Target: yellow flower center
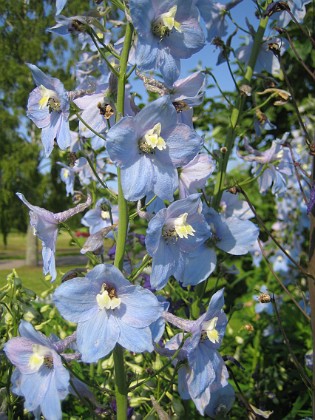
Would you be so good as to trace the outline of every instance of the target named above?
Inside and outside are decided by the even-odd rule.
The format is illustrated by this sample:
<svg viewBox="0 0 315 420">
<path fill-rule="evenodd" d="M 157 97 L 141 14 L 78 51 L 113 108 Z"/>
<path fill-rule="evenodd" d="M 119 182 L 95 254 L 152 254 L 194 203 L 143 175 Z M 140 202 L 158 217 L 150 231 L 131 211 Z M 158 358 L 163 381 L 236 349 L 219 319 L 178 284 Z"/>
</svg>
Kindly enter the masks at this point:
<svg viewBox="0 0 315 420">
<path fill-rule="evenodd" d="M 182 32 L 181 28 L 181 24 L 175 20 L 175 16 L 177 11 L 177 7 L 176 5 L 172 7 L 171 7 L 169 11 L 162 14 L 153 22 L 152 26 L 152 30 L 153 34 L 161 38 L 161 39 L 169 35 L 172 30 L 174 29 L 179 32 Z"/>
<path fill-rule="evenodd" d="M 188 235 L 194 236 L 195 231 L 191 225 L 186 222 L 188 214 L 189 213 L 184 213 L 177 218 L 175 219 L 174 224 L 175 231 L 180 238 L 188 238 Z"/>
<path fill-rule="evenodd" d="M 45 347 L 38 344 L 34 344 L 32 348 L 32 354 L 29 359 L 28 365 L 33 371 L 37 372 L 44 363 L 46 364 L 46 361 L 48 358 L 52 360 L 49 349 Z"/>
<path fill-rule="evenodd" d="M 40 85 L 39 88 L 41 96 L 41 98 L 39 101 L 39 109 L 43 109 L 48 106 L 49 108 L 49 112 L 56 111 L 60 111 L 60 101 L 55 91 L 46 88 L 42 85 Z"/>
<path fill-rule="evenodd" d="M 216 330 L 216 326 L 218 319 L 218 317 L 215 317 L 210 320 L 204 323 L 203 324 L 203 329 L 206 333 L 209 339 L 212 343 L 219 343 L 219 333 L 217 329 Z"/>
<path fill-rule="evenodd" d="M 140 139 L 139 143 L 139 147 L 142 152 L 147 153 L 154 153 L 154 149 L 157 149 L 161 151 L 166 149 L 166 145 L 165 141 L 161 136 L 161 123 L 156 123 L 153 128 L 147 131 L 144 136 Z"/>
</svg>

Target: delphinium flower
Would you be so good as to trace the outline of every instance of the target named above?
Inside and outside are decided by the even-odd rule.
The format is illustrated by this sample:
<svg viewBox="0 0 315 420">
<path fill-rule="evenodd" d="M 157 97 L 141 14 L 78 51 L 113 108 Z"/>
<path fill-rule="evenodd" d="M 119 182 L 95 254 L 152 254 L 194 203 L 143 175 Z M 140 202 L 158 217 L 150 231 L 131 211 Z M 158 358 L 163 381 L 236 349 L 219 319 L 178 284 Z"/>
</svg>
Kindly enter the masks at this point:
<svg viewBox="0 0 315 420">
<path fill-rule="evenodd" d="M 211 236 L 210 229 L 206 222 L 204 217 L 201 212 L 202 205 L 198 194 L 194 194 L 185 199 L 179 200 L 173 203 L 167 208 L 161 210 L 150 220 L 147 231 L 146 238 L 146 247 L 148 252 L 152 257 L 152 273 L 150 278 L 151 286 L 159 290 L 166 285 L 168 279 L 172 274 L 180 283 L 184 280 L 183 278 L 186 261 L 190 254 L 196 251 L 196 259 L 191 262 L 191 270 L 193 274 L 189 279 L 185 279 L 185 285 L 192 284 L 196 284 L 206 279 L 211 267 L 207 261 L 198 258 L 198 251 L 203 243 Z M 202 278 L 198 274 L 198 268 L 201 264 L 204 268 L 204 272 Z"/>
<path fill-rule="evenodd" d="M 303 23 L 304 18 L 306 13 L 306 5 L 312 2 L 309 0 L 288 0 L 285 2 L 274 2 L 269 5 L 269 10 L 273 10 L 271 17 L 271 27 L 273 28 L 276 26 L 282 28 L 284 28 L 292 21 L 292 14 L 298 23 Z M 266 14 L 268 11 L 267 7 Z"/>
<path fill-rule="evenodd" d="M 47 157 L 50 155 L 54 146 L 55 139 L 59 147 L 63 150 L 70 146 L 71 140 L 71 136 L 68 119 L 69 115 L 69 102 L 68 95 L 63 85 L 58 79 L 47 75 L 34 65 L 28 64 L 33 76 L 35 82 L 37 86 L 30 94 L 27 109 L 27 116 L 35 123 L 37 127 L 42 129 L 41 137 L 45 153 Z"/>
<path fill-rule="evenodd" d="M 167 84 L 171 84 L 179 77 L 180 69 L 180 59 L 185 59 L 190 57 L 203 48 L 205 41 L 203 32 L 199 22 L 199 12 L 191 0 L 166 0 L 162 2 L 159 0 L 143 0 L 140 2 L 136 0 L 130 0 L 130 10 L 131 18 L 137 34 L 136 49 L 135 54 L 137 67 L 141 70 L 158 70 Z"/>
<path fill-rule="evenodd" d="M 149 326 L 160 317 L 162 312 L 161 306 L 157 299 L 150 291 L 129 283 L 118 269 L 111 265 L 100 264 L 93 268 L 85 277 L 70 279 L 57 288 L 53 296 L 54 301 L 62 316 L 68 321 L 77 323 L 77 346 L 82 356 L 82 360 L 86 362 L 94 362 L 110 353 L 117 343 L 129 351 L 136 352 L 153 351 L 152 335 Z"/>
<path fill-rule="evenodd" d="M 139 72 L 137 72 L 138 76 L 143 80 L 146 89 L 150 92 L 158 93 L 160 96 L 169 95 L 172 102 L 177 112 L 178 122 L 181 122 L 193 127 L 192 117 L 193 115 L 193 107 L 201 104 L 203 100 L 205 92 L 205 74 L 201 70 L 193 73 L 185 78 L 176 80 L 172 85 L 168 85 L 156 80 L 156 79 L 145 76 Z"/>
<path fill-rule="evenodd" d="M 34 228 L 34 232 L 42 242 L 43 271 L 45 275 L 50 274 L 53 282 L 56 278 L 57 274 L 55 264 L 55 250 L 59 224 L 65 221 L 76 214 L 85 210 L 89 206 L 91 205 L 91 196 L 88 196 L 87 201 L 84 203 L 79 204 L 75 207 L 59 213 L 54 213 L 47 210 L 31 204 L 26 200 L 23 194 L 17 192 L 17 195 L 30 210 L 30 225 Z"/>
<path fill-rule="evenodd" d="M 178 176 L 176 168 L 185 165 L 198 153 L 202 144 L 202 140 L 193 129 L 184 124 L 178 123 L 175 109 L 167 95 L 147 105 L 134 117 L 124 117 L 107 132 L 107 150 L 110 158 L 121 170 L 122 187 L 124 195 L 127 200 L 135 201 L 152 192 L 162 199 L 173 200 L 173 194 L 178 186 Z"/>
<path fill-rule="evenodd" d="M 258 55 L 255 66 L 255 72 L 259 73 L 263 71 L 266 71 L 271 74 L 275 74 L 279 73 L 280 69 L 279 59 L 275 56 L 270 47 L 270 46 L 274 45 L 278 45 L 277 50 L 281 57 L 288 48 L 288 42 L 284 39 L 276 38 L 268 39 L 263 39 Z M 249 58 L 254 44 L 252 38 L 246 36 L 245 41 L 245 45 L 240 46 L 235 52 L 237 59 L 246 64 L 248 64 Z"/>
<path fill-rule="evenodd" d="M 210 238 L 206 241 L 196 250 L 185 258 L 185 263 L 182 275 L 183 285 L 189 285 L 192 278 L 205 278 L 213 272 L 216 266 L 217 260 L 217 249 L 221 250 L 232 255 L 244 255 L 251 251 L 259 235 L 259 228 L 249 220 L 243 220 L 234 216 L 226 218 L 223 214 L 219 214 L 212 208 L 205 207 L 203 212 L 211 234 Z M 198 264 L 198 261 L 204 261 L 208 264 Z"/>
<path fill-rule="evenodd" d="M 224 335 L 227 323 L 227 319 L 225 314 L 222 309 L 224 304 L 223 289 L 221 289 L 212 296 L 207 312 L 200 317 L 195 321 L 184 320 L 166 312 L 163 315 L 165 320 L 182 329 L 190 334 L 180 349 L 177 356 L 178 361 L 185 362 L 179 369 L 178 374 L 178 388 L 181 398 L 193 400 L 200 414 L 204 415 L 207 407 L 208 413 L 210 410 L 217 411 L 219 405 L 215 397 L 216 394 L 221 392 L 227 396 L 228 377 L 228 373 L 223 360 L 218 351 Z M 175 336 L 165 345 L 165 349 L 168 350 L 170 355 L 179 348 L 184 338 L 184 334 L 180 333 Z M 229 388 L 229 404 L 226 402 L 228 410 L 234 400 L 234 392 Z"/>
<path fill-rule="evenodd" d="M 60 162 L 56 162 L 62 166 L 60 173 L 60 177 L 63 182 L 65 183 L 67 196 L 69 195 L 73 195 L 74 193 L 75 172 L 72 168 Z"/>
<path fill-rule="evenodd" d="M 4 351 L 9 359 L 16 367 L 12 377 L 13 392 L 25 398 L 24 408 L 33 413 L 39 418 L 41 412 L 47 420 L 58 420 L 62 418 L 61 407 L 61 401 L 66 397 L 70 390 L 70 375 L 66 368 L 63 366 L 61 358 L 57 352 L 54 344 L 54 340 L 46 337 L 41 333 L 35 330 L 31 324 L 25 321 L 21 321 L 19 328 L 20 337 L 16 337 L 9 340 L 4 347 Z"/>
<path fill-rule="evenodd" d="M 207 0 L 193 0 L 196 6 L 200 12 L 200 14 L 205 23 L 207 31 L 207 41 L 211 43 L 214 38 L 222 38 L 227 35 L 228 31 L 228 24 L 226 20 L 227 13 L 234 7 L 239 4 L 241 0 L 234 0 L 226 4 L 224 4 L 217 2 L 215 3 L 211 1 Z"/>
<path fill-rule="evenodd" d="M 270 187 L 273 194 L 282 195 L 286 190 L 287 178 L 293 174 L 293 166 L 291 157 L 288 148 L 283 147 L 283 140 L 278 140 L 272 141 L 271 147 L 264 151 L 257 150 L 250 146 L 246 138 L 244 141 L 244 148 L 251 154 L 245 155 L 238 153 L 240 157 L 246 161 L 255 162 L 257 166 L 254 168 L 253 173 L 258 176 L 259 189 L 261 193 L 265 193 Z"/>
<path fill-rule="evenodd" d="M 96 203 L 95 208 L 90 210 L 86 212 L 84 216 L 81 220 L 81 223 L 85 226 L 89 227 L 90 234 L 94 234 L 100 230 L 111 225 L 111 219 L 109 211 L 111 206 L 107 199 L 101 198 Z M 117 223 L 118 219 L 118 206 L 113 206 L 111 210 L 113 221 L 113 223 Z"/>
<path fill-rule="evenodd" d="M 81 114 L 82 119 L 95 131 L 93 132 L 89 130 L 85 124 L 80 121 L 79 126 L 80 132 L 84 137 L 89 138 L 95 136 L 95 132 L 97 133 L 101 134 L 108 130 L 109 125 L 114 123 L 115 106 L 107 85 L 103 85 L 98 88 L 96 92 L 92 94 L 83 96 L 74 100 L 74 103 L 83 111 Z"/>
<path fill-rule="evenodd" d="M 215 168 L 215 164 L 212 159 L 208 154 L 198 154 L 186 165 L 179 169 L 179 194 L 180 198 L 185 198 L 191 194 L 196 193 L 198 189 L 204 188 L 207 180 L 213 172 Z"/>
<path fill-rule="evenodd" d="M 192 108 L 201 104 L 203 100 L 205 92 L 205 74 L 200 71 L 194 73 L 183 79 L 177 79 L 169 89 L 170 98 L 177 112 L 178 120 L 180 122 L 182 122 L 188 125 L 193 126 L 192 122 L 193 110 Z"/>
</svg>

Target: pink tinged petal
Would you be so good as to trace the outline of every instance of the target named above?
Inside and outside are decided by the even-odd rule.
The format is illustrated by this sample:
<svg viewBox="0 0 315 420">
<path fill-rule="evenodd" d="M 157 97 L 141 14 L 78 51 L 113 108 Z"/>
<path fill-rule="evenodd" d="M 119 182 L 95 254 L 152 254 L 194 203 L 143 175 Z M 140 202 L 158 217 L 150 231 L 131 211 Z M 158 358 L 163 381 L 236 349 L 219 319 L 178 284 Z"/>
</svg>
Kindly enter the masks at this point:
<svg viewBox="0 0 315 420">
<path fill-rule="evenodd" d="M 21 372 L 25 374 L 30 374 L 35 371 L 29 365 L 29 359 L 33 352 L 33 348 L 34 342 L 27 338 L 21 337 L 16 337 L 9 340 L 4 346 L 4 350 L 11 363 L 18 367 Z"/>
<path fill-rule="evenodd" d="M 172 95 L 172 99 L 181 100 L 192 97 L 196 96 L 201 88 L 205 80 L 205 74 L 199 71 L 198 71 L 183 79 L 178 80 L 174 83 L 173 87 L 176 92 Z"/>
<path fill-rule="evenodd" d="M 140 353 L 145 351 L 149 351 L 149 352 L 153 351 L 153 343 L 151 331 L 149 327 L 141 328 L 135 328 L 122 322 L 120 319 L 116 319 L 119 326 L 120 332 L 120 336 L 118 342 L 121 346 L 128 350 L 133 352 Z"/>
<path fill-rule="evenodd" d="M 75 215 L 83 211 L 88 207 L 90 206 L 92 202 L 92 198 L 90 194 L 88 194 L 87 199 L 85 203 L 81 203 L 74 207 L 63 212 L 57 213 L 54 214 L 54 216 L 58 222 L 59 223 L 66 221 L 66 220 Z"/>
<path fill-rule="evenodd" d="M 77 342 L 78 348 L 82 356 L 82 361 L 90 363 L 97 361 L 111 352 L 119 339 L 120 329 L 115 318 L 112 315 L 108 316 L 106 310 L 99 310 L 95 316 L 85 322 L 78 324 L 77 333 Z"/>
<path fill-rule="evenodd" d="M 185 166 L 184 166 L 180 172 L 179 183 L 180 198 L 184 198 L 190 194 L 196 193 L 198 188 L 204 188 L 207 180 L 213 172 L 215 168 L 215 164 L 209 155 L 203 154 L 198 154 Z"/>
</svg>

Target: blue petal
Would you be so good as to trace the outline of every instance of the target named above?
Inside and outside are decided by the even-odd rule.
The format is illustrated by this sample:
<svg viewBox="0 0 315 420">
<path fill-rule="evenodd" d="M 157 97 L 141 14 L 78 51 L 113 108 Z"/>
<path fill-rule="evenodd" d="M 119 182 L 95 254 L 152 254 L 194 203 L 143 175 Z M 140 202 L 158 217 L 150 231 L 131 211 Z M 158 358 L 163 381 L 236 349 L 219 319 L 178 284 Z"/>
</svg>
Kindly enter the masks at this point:
<svg viewBox="0 0 315 420">
<path fill-rule="evenodd" d="M 153 164 L 150 158 L 146 155 L 138 156 L 136 161 L 128 167 L 122 168 L 121 173 L 121 179 L 124 196 L 127 200 L 132 201 L 136 201 L 144 197 L 148 193 L 152 191 L 154 187 L 154 175 Z"/>
<path fill-rule="evenodd" d="M 120 330 L 116 320 L 112 315 L 108 316 L 106 310 L 99 310 L 93 317 L 85 322 L 78 324 L 77 333 L 77 342 L 78 348 L 82 356 L 82 361 L 90 363 L 97 361 L 111 352 L 115 346 L 119 338 Z"/>
<path fill-rule="evenodd" d="M 216 266 L 216 255 L 214 250 L 205 246 L 200 246 L 196 251 L 190 254 L 185 257 L 185 265 L 183 274 L 180 280 L 183 284 L 183 286 L 196 285 L 203 281 L 207 279 L 214 270 Z"/>
<path fill-rule="evenodd" d="M 77 323 L 82 322 L 94 317 L 99 310 L 96 299 L 96 295 L 100 292 L 101 286 L 98 282 L 93 282 L 88 278 L 75 278 L 67 281 L 59 286 L 54 292 L 53 297 L 54 302 L 61 315 L 68 321 Z"/>
<path fill-rule="evenodd" d="M 157 320 L 162 314 L 162 309 L 155 295 L 151 292 L 139 286 L 130 286 L 119 289 L 118 294 L 121 301 L 121 306 L 114 311 L 115 317 L 119 317 L 123 323 L 127 324 L 136 328 L 141 328 L 149 326 L 153 322 Z"/>
<path fill-rule="evenodd" d="M 168 244 L 163 240 L 161 240 L 159 246 L 159 247 L 153 257 L 152 266 L 152 273 L 150 279 L 151 286 L 158 290 L 163 288 L 166 284 L 169 278 L 175 271 L 176 267 L 178 263 L 179 255 L 179 251 L 178 247 Z"/>
<path fill-rule="evenodd" d="M 121 320 L 117 319 L 118 324 L 120 329 L 120 336 L 118 342 L 121 346 L 130 351 L 140 353 L 145 351 L 149 351 L 149 352 L 153 351 L 153 342 L 150 327 L 140 328 L 135 328 L 122 322 Z"/>
</svg>

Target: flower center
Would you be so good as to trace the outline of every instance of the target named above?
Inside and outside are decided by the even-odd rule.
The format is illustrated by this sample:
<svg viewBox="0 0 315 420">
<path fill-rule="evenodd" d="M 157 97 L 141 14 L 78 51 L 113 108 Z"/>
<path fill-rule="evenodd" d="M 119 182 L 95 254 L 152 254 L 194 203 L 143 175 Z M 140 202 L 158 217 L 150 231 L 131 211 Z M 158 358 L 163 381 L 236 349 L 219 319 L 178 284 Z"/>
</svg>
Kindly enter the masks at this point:
<svg viewBox="0 0 315 420">
<path fill-rule="evenodd" d="M 111 116 L 114 115 L 114 111 L 110 104 L 102 104 L 100 101 L 97 105 L 97 106 L 99 110 L 100 115 L 104 116 L 105 119 L 110 119 Z"/>
<path fill-rule="evenodd" d="M 175 16 L 177 11 L 177 7 L 176 5 L 172 7 L 171 7 L 169 11 L 162 14 L 152 23 L 151 28 L 153 34 L 161 39 L 162 39 L 169 35 L 173 29 L 174 29 L 179 32 L 183 32 L 181 30 L 181 24 L 175 20 Z"/>
<path fill-rule="evenodd" d="M 203 330 L 206 334 L 209 340 L 213 343 L 219 343 L 219 333 L 217 329 L 216 330 L 216 326 L 218 319 L 218 317 L 215 317 L 208 321 L 203 323 Z"/>
<path fill-rule="evenodd" d="M 60 112 L 61 108 L 61 104 L 56 92 L 52 90 L 46 88 L 42 85 L 40 85 L 39 88 L 41 96 L 41 98 L 39 101 L 39 109 L 43 109 L 48 106 L 49 110 L 50 113 L 54 111 Z"/>
<path fill-rule="evenodd" d="M 114 309 L 120 306 L 121 302 L 121 299 L 117 297 L 116 289 L 112 286 L 104 284 L 102 286 L 100 293 L 96 295 L 96 300 L 100 309 Z"/>
<path fill-rule="evenodd" d="M 33 371 L 37 372 L 43 364 L 47 367 L 51 369 L 53 368 L 53 359 L 49 351 L 46 347 L 36 344 L 34 344 L 32 348 L 32 354 L 29 359 L 28 365 Z"/>
<path fill-rule="evenodd" d="M 101 213 L 101 217 L 103 220 L 107 220 L 110 219 L 110 215 L 108 211 L 106 211 L 102 210 Z"/>
<path fill-rule="evenodd" d="M 139 144 L 139 149 L 144 153 L 154 153 L 154 149 L 157 149 L 161 151 L 165 149 L 166 149 L 166 144 L 164 139 L 160 136 L 161 132 L 161 123 L 156 123 L 153 128 L 147 131 L 144 136 L 140 139 Z"/>
<path fill-rule="evenodd" d="M 183 238 L 187 239 L 189 235 L 194 236 L 195 231 L 191 225 L 187 223 L 187 221 L 188 213 L 183 213 L 183 214 L 169 222 L 163 227 L 162 235 L 165 239 L 174 238 L 177 240 L 179 238 Z"/>
<path fill-rule="evenodd" d="M 189 110 L 189 106 L 188 105 L 185 101 L 179 100 L 180 101 L 175 101 L 174 100 L 173 105 L 175 108 L 177 113 L 181 113 L 181 112 Z"/>
</svg>

